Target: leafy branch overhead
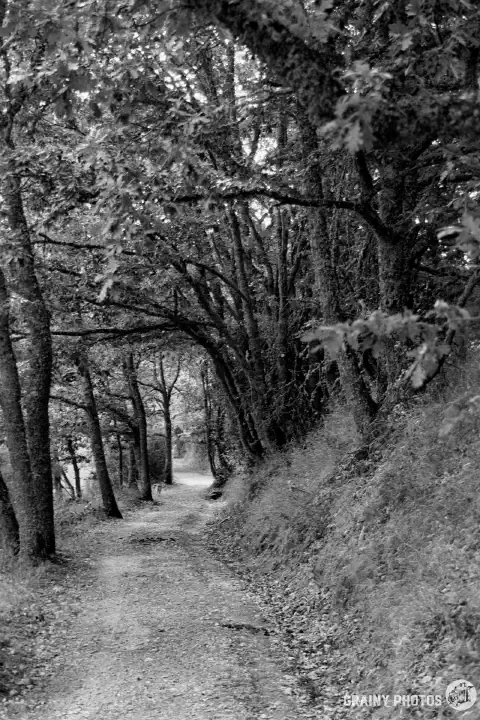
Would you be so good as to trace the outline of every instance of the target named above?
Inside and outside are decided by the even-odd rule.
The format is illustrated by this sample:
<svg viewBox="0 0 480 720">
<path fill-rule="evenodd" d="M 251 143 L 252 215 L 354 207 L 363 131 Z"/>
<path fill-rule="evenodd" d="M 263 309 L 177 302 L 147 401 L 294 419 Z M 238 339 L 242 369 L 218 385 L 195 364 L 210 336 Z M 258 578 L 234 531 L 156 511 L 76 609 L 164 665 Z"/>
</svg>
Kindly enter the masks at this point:
<svg viewBox="0 0 480 720">
<path fill-rule="evenodd" d="M 381 359 L 386 350 L 386 342 L 392 340 L 397 343 L 398 353 L 404 347 L 415 346 L 405 352 L 410 361 L 408 368 L 399 376 L 398 383 L 410 380 L 414 388 L 418 390 L 434 377 L 446 358 L 452 350 L 453 333 L 466 327 L 474 319 L 466 309 L 443 301 L 436 301 L 434 309 L 426 313 L 424 320 L 410 311 L 393 315 L 377 310 L 365 319 L 358 319 L 349 323 L 340 323 L 333 326 L 320 326 L 302 336 L 304 342 L 318 341 L 332 358 L 337 358 L 347 345 L 354 350 L 363 353 L 369 351 L 376 360 Z M 312 352 L 316 349 L 313 345 Z"/>
</svg>

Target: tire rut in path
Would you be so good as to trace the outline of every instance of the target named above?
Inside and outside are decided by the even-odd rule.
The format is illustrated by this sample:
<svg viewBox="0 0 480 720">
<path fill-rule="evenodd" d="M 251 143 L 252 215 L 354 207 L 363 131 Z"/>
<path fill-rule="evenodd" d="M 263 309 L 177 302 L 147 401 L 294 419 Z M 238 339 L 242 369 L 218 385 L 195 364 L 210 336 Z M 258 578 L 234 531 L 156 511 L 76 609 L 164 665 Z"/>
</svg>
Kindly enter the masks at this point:
<svg viewBox="0 0 480 720">
<path fill-rule="evenodd" d="M 200 533 L 211 514 L 211 505 L 201 498 L 202 489 L 179 484 L 164 494 L 161 505 L 144 507 L 125 521 L 102 524 L 89 532 L 89 539 L 98 550 L 80 598 L 72 593 L 72 602 L 79 614 L 72 622 L 67 639 L 59 650 L 58 672 L 50 686 L 43 706 L 22 716 L 27 720 L 65 720 L 87 718 L 94 720 L 299 720 L 312 716 L 290 696 L 281 668 L 282 659 L 268 637 L 268 630 L 255 605 L 242 589 L 239 581 L 201 545 Z"/>
</svg>

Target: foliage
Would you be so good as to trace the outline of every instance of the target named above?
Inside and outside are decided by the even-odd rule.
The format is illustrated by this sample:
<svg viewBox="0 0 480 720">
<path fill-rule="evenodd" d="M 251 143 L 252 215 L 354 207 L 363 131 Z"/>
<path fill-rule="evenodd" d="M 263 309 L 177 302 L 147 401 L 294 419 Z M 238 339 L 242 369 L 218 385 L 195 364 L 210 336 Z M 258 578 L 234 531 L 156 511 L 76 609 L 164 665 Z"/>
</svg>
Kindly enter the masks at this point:
<svg viewBox="0 0 480 720">
<path fill-rule="evenodd" d="M 401 314 L 390 315 L 382 311 L 376 311 L 365 319 L 358 319 L 348 324 L 340 324 L 330 327 L 322 326 L 304 335 L 303 340 L 308 343 L 318 339 L 333 358 L 337 356 L 346 343 L 357 352 L 364 353 L 369 350 L 375 359 L 380 358 L 385 349 L 385 341 L 392 338 L 400 343 L 402 347 L 416 346 L 405 354 L 413 360 L 402 376 L 402 381 L 410 379 L 414 388 L 420 388 L 434 375 L 445 358 L 451 351 L 451 345 L 445 341 L 445 336 L 462 328 L 467 324 L 470 318 L 469 312 L 463 308 L 450 305 L 440 300 L 435 303 L 434 309 L 426 314 L 425 320 L 409 311 Z M 431 320 L 440 322 L 436 324 Z"/>
</svg>

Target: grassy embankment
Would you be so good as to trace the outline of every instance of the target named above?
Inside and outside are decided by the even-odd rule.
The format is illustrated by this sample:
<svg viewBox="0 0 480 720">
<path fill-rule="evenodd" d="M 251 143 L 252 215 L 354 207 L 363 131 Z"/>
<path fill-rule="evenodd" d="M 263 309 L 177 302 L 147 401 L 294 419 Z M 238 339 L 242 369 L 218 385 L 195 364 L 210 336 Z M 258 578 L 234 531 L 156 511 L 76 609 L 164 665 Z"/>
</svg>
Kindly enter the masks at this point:
<svg viewBox="0 0 480 720">
<path fill-rule="evenodd" d="M 374 449 L 372 462 L 349 473 L 341 472 L 342 463 L 358 442 L 347 409 L 338 407 L 304 445 L 267 461 L 254 478 L 236 477 L 228 487 L 225 506 L 210 538 L 226 559 L 234 560 L 262 591 L 289 637 L 290 653 L 313 701 L 334 716 L 363 716 L 363 711 L 343 707 L 343 693 L 442 694 L 452 679 L 467 678 L 480 690 L 480 405 L 471 402 L 460 420 L 445 434 L 450 419 L 479 391 L 480 367 L 476 357 L 461 372 L 450 372 L 456 379 L 399 412 L 391 419 L 389 436 Z M 407 717 L 452 717 L 456 714 L 448 708 L 403 709 Z M 400 707 L 365 710 L 376 717 L 400 717 Z"/>
</svg>

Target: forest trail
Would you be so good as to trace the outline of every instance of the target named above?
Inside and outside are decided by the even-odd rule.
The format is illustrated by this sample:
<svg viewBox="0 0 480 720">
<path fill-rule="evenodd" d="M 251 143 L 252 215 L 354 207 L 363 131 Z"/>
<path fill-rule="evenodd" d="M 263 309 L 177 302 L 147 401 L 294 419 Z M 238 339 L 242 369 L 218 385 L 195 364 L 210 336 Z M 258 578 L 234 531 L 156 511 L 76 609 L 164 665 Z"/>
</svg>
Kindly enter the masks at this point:
<svg viewBox="0 0 480 720">
<path fill-rule="evenodd" d="M 178 484 L 162 492 L 160 505 L 144 505 L 121 521 L 105 522 L 87 530 L 90 555 L 78 573 L 70 574 L 65 591 L 73 615 L 69 628 L 58 649 L 57 673 L 43 691 L 35 710 L 14 715 L 27 720 L 251 720 L 295 720 L 313 716 L 297 705 L 282 671 L 282 658 L 269 637 L 265 621 L 237 578 L 202 546 L 201 532 L 213 512 L 213 506 L 201 497 L 211 479 L 205 476 L 176 471 Z"/>
</svg>

